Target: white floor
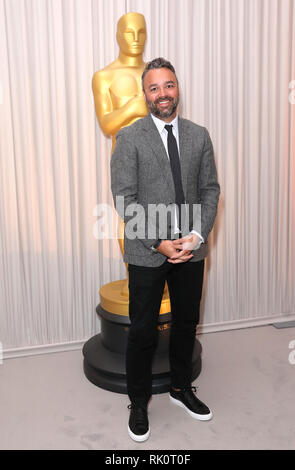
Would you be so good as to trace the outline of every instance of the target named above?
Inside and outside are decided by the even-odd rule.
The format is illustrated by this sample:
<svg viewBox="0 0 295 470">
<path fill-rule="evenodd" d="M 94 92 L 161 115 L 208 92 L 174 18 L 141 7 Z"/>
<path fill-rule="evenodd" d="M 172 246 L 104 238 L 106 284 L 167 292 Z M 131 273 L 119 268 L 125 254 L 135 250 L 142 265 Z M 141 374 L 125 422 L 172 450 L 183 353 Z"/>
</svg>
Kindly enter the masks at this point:
<svg viewBox="0 0 295 470">
<path fill-rule="evenodd" d="M 276 329 L 272 325 L 261 327 L 206 334 L 199 337 L 203 347 L 203 370 L 195 385 L 199 385 L 198 396 L 210 406 L 213 412 L 213 419 L 208 422 L 200 422 L 191 418 L 184 410 L 170 403 L 168 394 L 154 395 L 149 406 L 151 434 L 147 442 L 140 444 L 134 443 L 127 434 L 127 424 L 129 413 L 127 406 L 129 402 L 127 396 L 106 391 L 91 384 L 84 376 L 81 351 L 77 351 L 6 360 L 0 367 L 0 449 L 149 449 L 176 450 L 205 449 L 295 449 L 295 364 L 290 363 L 289 356 L 292 351 L 289 347 L 290 342 L 295 339 L 295 328 Z"/>
</svg>

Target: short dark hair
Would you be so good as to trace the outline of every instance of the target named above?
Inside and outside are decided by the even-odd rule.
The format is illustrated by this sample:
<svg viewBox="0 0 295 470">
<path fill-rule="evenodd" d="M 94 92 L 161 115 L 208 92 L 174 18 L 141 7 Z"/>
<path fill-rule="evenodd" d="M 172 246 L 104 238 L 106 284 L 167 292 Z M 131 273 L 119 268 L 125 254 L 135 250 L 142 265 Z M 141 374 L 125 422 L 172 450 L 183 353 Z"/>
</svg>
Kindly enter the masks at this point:
<svg viewBox="0 0 295 470">
<path fill-rule="evenodd" d="M 161 57 L 154 59 L 146 64 L 145 68 L 142 74 L 142 89 L 144 88 L 143 86 L 144 78 L 148 71 L 154 69 L 166 68 L 170 70 L 174 73 L 177 83 L 178 81 L 176 75 L 175 70 L 172 64 L 167 60 Z"/>
</svg>

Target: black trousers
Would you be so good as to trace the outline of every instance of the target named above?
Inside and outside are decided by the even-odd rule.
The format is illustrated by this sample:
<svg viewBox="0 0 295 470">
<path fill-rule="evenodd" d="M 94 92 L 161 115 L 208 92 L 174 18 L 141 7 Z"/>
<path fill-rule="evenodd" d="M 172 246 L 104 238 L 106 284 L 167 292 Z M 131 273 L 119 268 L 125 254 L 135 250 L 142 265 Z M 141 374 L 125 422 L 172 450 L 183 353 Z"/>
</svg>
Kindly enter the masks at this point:
<svg viewBox="0 0 295 470">
<path fill-rule="evenodd" d="M 133 265 L 129 264 L 129 314 L 131 325 L 129 330 L 126 357 L 127 390 L 131 402 L 146 405 L 152 394 L 152 362 L 157 342 L 158 332 L 157 328 L 159 311 L 166 279 L 168 284 L 171 306 L 171 327 L 169 353 L 171 376 L 171 386 L 178 388 L 190 387 L 192 372 L 192 356 L 196 333 L 196 328 L 199 321 L 199 309 L 202 292 L 204 265 L 204 260 L 200 261 L 172 264 L 167 261 L 159 267 L 153 268 Z"/>
</svg>

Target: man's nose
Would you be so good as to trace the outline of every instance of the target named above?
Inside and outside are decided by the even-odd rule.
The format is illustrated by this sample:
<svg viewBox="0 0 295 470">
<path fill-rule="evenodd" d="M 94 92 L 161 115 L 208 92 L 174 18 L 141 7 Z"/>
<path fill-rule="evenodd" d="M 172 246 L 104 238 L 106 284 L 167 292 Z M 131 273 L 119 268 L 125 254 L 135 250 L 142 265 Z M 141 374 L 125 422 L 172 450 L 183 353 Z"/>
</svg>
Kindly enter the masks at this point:
<svg viewBox="0 0 295 470">
<path fill-rule="evenodd" d="M 159 99 L 167 98 L 169 95 L 170 94 L 166 92 L 168 91 L 164 89 L 160 90 L 159 89 L 158 98 Z"/>
</svg>

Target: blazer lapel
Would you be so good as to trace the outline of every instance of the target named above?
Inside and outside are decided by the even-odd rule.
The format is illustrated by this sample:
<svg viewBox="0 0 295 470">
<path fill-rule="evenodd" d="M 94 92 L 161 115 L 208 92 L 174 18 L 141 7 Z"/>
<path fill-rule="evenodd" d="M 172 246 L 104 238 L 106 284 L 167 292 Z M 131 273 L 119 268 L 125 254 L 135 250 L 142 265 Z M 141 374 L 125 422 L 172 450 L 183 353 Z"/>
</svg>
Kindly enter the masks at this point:
<svg viewBox="0 0 295 470">
<path fill-rule="evenodd" d="M 163 178 L 167 184 L 169 190 L 173 201 L 175 196 L 174 187 L 174 183 L 169 160 L 167 156 L 166 151 L 158 131 L 149 113 L 144 119 L 144 130 L 147 131 L 147 136 L 148 142 L 154 153 L 159 163 L 162 172 Z M 183 190 L 186 198 L 187 186 L 187 181 L 191 157 L 192 157 L 192 136 L 184 119 L 178 117 L 179 135 L 179 147 L 181 171 Z"/>
<path fill-rule="evenodd" d="M 167 156 L 165 148 L 160 135 L 149 113 L 144 120 L 144 129 L 147 133 L 146 137 L 148 141 L 149 145 L 152 149 L 157 159 L 162 172 L 163 179 L 166 183 L 169 191 L 171 194 L 171 201 L 175 202 L 174 201 L 175 194 L 174 191 L 174 183 L 172 174 L 169 160 Z"/>
</svg>

